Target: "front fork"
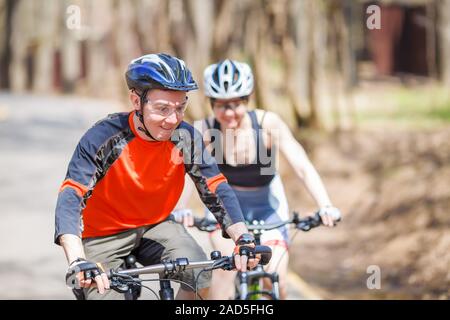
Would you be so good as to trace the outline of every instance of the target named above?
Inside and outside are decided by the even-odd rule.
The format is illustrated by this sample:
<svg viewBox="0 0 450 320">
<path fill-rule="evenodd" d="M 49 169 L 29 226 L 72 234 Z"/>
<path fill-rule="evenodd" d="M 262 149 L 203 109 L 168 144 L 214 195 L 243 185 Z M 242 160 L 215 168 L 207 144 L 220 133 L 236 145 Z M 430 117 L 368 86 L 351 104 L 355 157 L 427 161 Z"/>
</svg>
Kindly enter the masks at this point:
<svg viewBox="0 0 450 320">
<path fill-rule="evenodd" d="M 162 300 L 174 300 L 174 291 L 172 287 L 171 286 L 170 282 L 166 277 L 163 281 L 161 278 L 160 283 L 160 289 L 159 293 L 161 301 Z"/>
<path fill-rule="evenodd" d="M 262 282 L 263 278 L 270 278 L 272 285 L 272 289 L 269 293 L 273 300 L 279 300 L 280 296 L 279 291 L 279 276 L 277 272 L 272 273 L 268 273 L 263 270 L 262 266 L 258 266 L 255 270 L 245 272 L 241 272 L 238 274 L 239 280 L 239 290 L 240 294 L 239 296 L 241 300 L 246 300 L 259 293 L 263 293 L 263 287 Z M 255 283 L 255 285 L 249 285 Z"/>
</svg>

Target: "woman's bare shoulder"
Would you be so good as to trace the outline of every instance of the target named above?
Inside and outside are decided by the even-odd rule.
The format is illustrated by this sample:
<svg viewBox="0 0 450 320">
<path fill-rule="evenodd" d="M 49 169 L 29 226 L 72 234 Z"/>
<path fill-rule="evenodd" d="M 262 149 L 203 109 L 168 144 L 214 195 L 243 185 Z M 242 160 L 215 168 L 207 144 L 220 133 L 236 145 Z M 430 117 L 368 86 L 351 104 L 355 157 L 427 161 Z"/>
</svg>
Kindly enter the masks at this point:
<svg viewBox="0 0 450 320">
<path fill-rule="evenodd" d="M 260 123 L 261 124 L 263 128 L 268 128 L 277 127 L 277 126 L 281 120 L 281 118 L 275 113 L 274 112 L 260 109 L 255 109 L 255 112 L 257 117 L 258 123 Z"/>
</svg>

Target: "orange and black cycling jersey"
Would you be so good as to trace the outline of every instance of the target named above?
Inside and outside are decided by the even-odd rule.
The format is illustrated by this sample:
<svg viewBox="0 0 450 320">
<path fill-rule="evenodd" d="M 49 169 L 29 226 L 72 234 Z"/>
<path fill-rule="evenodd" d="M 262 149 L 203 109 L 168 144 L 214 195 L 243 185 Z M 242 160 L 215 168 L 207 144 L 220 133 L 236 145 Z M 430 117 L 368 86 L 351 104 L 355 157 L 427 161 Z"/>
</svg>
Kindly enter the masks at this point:
<svg viewBox="0 0 450 320">
<path fill-rule="evenodd" d="M 174 208 L 183 190 L 185 173 L 188 173 L 195 184 L 201 199 L 221 225 L 223 230 L 235 223 L 244 221 L 236 196 L 219 170 L 213 157 L 206 151 L 201 134 L 190 125 L 182 122 L 168 141 L 149 142 L 139 137 L 132 123 L 134 112 L 113 114 L 95 124 L 81 139 L 71 159 L 65 179 L 60 189 L 56 207 L 55 228 L 55 242 L 59 244 L 59 236 L 63 234 L 73 234 L 84 238 L 104 236 L 147 225 L 155 224 L 167 219 Z"/>
</svg>

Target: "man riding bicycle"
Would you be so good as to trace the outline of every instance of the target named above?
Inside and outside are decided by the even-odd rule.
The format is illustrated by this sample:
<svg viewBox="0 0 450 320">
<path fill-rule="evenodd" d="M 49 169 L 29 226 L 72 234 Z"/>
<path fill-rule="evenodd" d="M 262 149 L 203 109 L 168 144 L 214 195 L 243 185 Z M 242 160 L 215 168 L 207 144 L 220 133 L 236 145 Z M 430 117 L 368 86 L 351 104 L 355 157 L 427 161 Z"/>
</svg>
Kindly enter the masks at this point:
<svg viewBox="0 0 450 320">
<path fill-rule="evenodd" d="M 254 220 L 275 223 L 289 219 L 288 206 L 282 182 L 276 168 L 277 147 L 279 148 L 293 168 L 297 176 L 313 197 L 319 208 L 319 212 L 324 225 L 332 227 L 341 215 L 339 210 L 333 206 L 318 173 L 308 158 L 303 148 L 293 136 L 285 122 L 275 113 L 258 109 L 248 111 L 247 106 L 254 82 L 252 71 L 248 64 L 228 59 L 211 65 L 204 70 L 204 86 L 206 96 L 210 98 L 213 116 L 203 120 L 199 127 L 202 131 L 205 143 L 216 159 L 220 170 L 227 179 L 237 197 L 246 220 L 250 223 Z M 288 264 L 288 251 L 289 240 L 286 226 L 263 234 L 261 240 L 263 245 L 272 247 L 272 259 L 266 269 L 269 272 L 278 272 L 280 276 L 280 294 L 282 299 L 286 299 L 286 280 Z M 218 270 L 213 273 L 211 293 L 213 299 L 226 299 L 233 296 L 233 274 Z M 232 245 L 216 233 L 210 237 L 215 250 L 229 251 Z M 173 213 L 177 220 L 184 221 L 185 225 L 192 225 L 192 217 L 183 210 L 177 210 Z M 179 204 L 180 209 L 185 204 Z"/>
<path fill-rule="evenodd" d="M 184 61 L 166 54 L 149 54 L 133 60 L 129 65 L 125 75 L 134 111 L 114 114 L 97 122 L 80 140 L 69 164 L 67 173 L 58 195 L 55 218 L 55 243 L 63 247 L 69 266 L 66 278 L 75 277 L 86 299 L 123 299 L 124 295 L 110 289 L 106 270 L 120 267 L 128 255 L 133 254 L 142 265 L 158 264 L 163 260 L 186 257 L 190 260 L 201 260 L 206 258 L 202 249 L 180 224 L 175 223 L 169 217 L 183 190 L 185 173 L 191 177 L 204 203 L 214 215 L 222 228 L 224 236 L 230 237 L 236 244 L 236 253 L 241 245 L 254 246 L 254 240 L 248 232 L 236 197 L 211 156 L 206 152 L 200 134 L 191 126 L 182 120 L 187 106 L 187 92 L 198 88 Z M 253 268 L 259 260 L 235 254 L 236 269 L 245 271 L 247 267 Z M 210 281 L 210 273 L 204 272 L 199 277 L 197 284 L 201 295 L 206 296 Z M 177 299 L 193 299 L 195 295 L 188 286 L 181 284 Z M 184 271 L 180 279 L 193 287 L 198 271 Z"/>
</svg>

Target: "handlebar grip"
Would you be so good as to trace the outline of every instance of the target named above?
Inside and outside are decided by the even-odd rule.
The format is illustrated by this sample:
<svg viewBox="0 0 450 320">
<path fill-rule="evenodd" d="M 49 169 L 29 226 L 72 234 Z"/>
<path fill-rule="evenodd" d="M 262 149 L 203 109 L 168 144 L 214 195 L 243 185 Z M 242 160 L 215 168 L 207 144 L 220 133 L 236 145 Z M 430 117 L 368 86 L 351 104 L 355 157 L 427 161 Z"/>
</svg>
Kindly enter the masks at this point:
<svg viewBox="0 0 450 320">
<path fill-rule="evenodd" d="M 217 223 L 213 221 L 202 218 L 194 217 L 194 222 L 193 226 L 197 228 L 202 231 L 211 232 L 217 230 Z"/>
<path fill-rule="evenodd" d="M 261 245 L 258 245 L 253 248 L 244 246 L 246 250 L 250 250 L 252 251 L 249 257 L 253 257 L 257 254 L 261 254 L 261 258 L 259 264 L 262 265 L 266 265 L 270 262 L 272 255 L 272 251 L 270 247 Z M 235 265 L 234 260 L 234 256 L 231 256 L 231 264 L 234 268 Z M 241 249 L 239 253 L 242 253 Z"/>
<path fill-rule="evenodd" d="M 203 218 L 194 217 L 194 223 L 193 225 L 198 228 L 199 227 L 202 225 L 203 219 Z"/>
<path fill-rule="evenodd" d="M 259 245 L 255 247 L 255 254 L 261 254 L 260 264 L 262 265 L 266 265 L 270 262 L 272 255 L 272 251 L 270 247 L 261 245 Z"/>
<path fill-rule="evenodd" d="M 296 224 L 296 228 L 299 229 L 301 229 L 303 231 L 308 231 L 313 228 L 320 226 L 322 224 L 322 220 L 318 212 L 316 212 L 314 216 L 310 216 L 306 218 L 301 220 Z"/>
<path fill-rule="evenodd" d="M 322 223 L 322 219 L 319 213 L 317 211 L 313 217 L 312 216 L 311 223 L 312 227 L 316 227 L 321 225 Z"/>
</svg>

